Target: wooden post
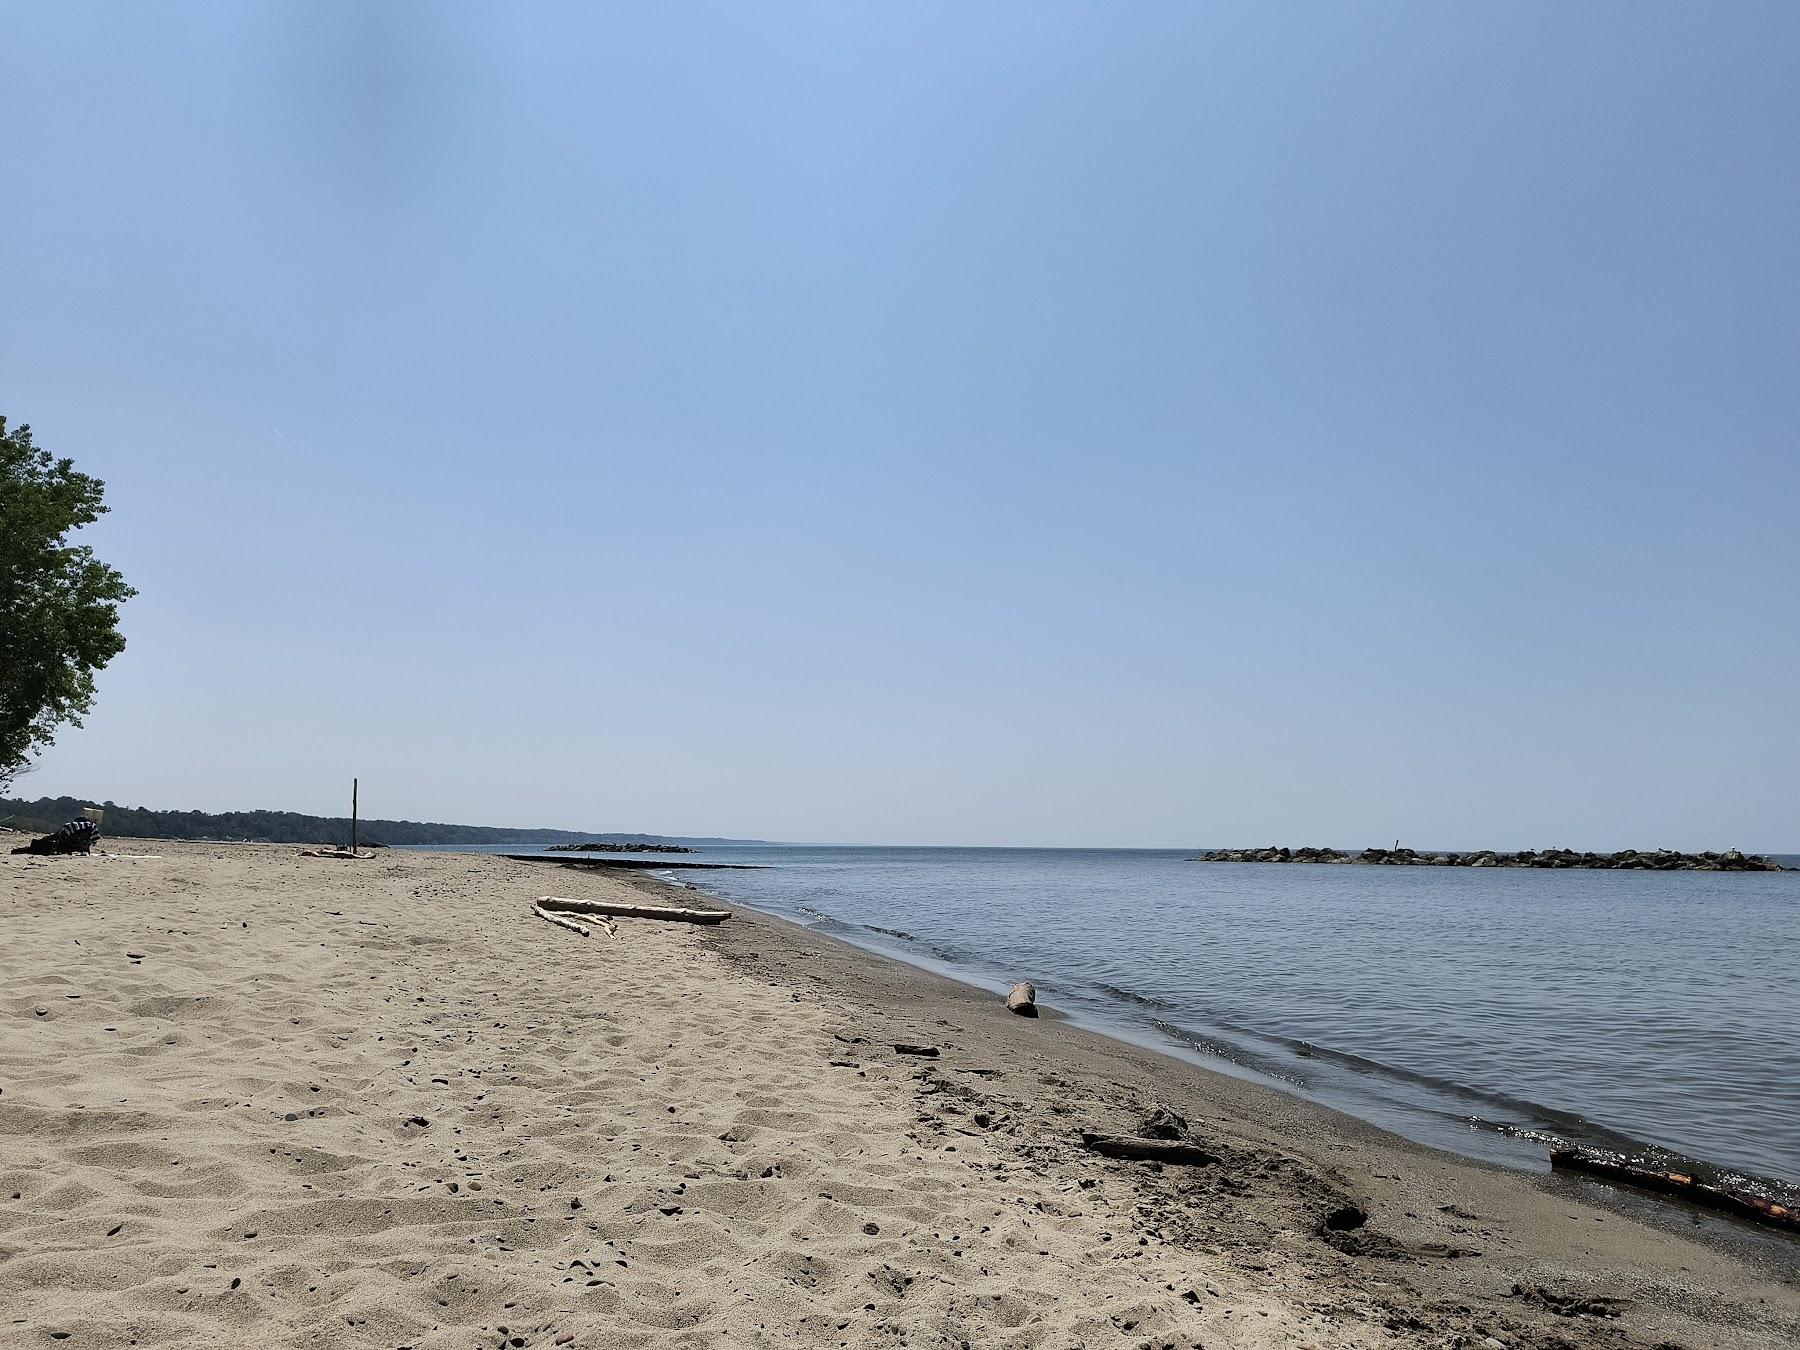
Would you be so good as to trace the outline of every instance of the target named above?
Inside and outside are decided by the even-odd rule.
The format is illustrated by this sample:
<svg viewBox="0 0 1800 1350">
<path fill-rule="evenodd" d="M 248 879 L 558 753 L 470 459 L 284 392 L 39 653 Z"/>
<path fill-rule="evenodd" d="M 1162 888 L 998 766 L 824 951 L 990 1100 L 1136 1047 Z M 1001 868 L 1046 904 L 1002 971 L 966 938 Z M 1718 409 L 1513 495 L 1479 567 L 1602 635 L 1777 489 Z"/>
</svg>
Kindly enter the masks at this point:
<svg viewBox="0 0 1800 1350">
<path fill-rule="evenodd" d="M 350 833 L 350 850 L 353 855 L 357 852 L 358 838 L 357 826 L 358 806 L 358 779 L 353 777 L 352 811 Z"/>
</svg>

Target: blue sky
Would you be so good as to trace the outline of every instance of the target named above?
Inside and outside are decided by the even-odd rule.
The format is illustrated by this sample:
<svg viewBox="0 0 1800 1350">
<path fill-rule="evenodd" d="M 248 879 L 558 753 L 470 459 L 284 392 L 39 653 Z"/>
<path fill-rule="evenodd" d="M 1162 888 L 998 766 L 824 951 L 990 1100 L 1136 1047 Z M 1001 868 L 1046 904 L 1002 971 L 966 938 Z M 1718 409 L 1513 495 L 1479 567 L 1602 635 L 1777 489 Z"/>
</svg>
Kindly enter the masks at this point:
<svg viewBox="0 0 1800 1350">
<path fill-rule="evenodd" d="M 1783 4 L 283 5 L 209 5 L 0 5 L 8 74 L 0 84 L 0 410 L 108 482 L 113 512 L 90 536 L 141 591 L 87 727 L 66 732 L 19 789 L 176 807 L 339 810 L 357 773 L 372 815 L 868 842 L 1147 844 L 1295 842 L 1800 848 L 1800 173 L 1800 8 Z"/>
</svg>

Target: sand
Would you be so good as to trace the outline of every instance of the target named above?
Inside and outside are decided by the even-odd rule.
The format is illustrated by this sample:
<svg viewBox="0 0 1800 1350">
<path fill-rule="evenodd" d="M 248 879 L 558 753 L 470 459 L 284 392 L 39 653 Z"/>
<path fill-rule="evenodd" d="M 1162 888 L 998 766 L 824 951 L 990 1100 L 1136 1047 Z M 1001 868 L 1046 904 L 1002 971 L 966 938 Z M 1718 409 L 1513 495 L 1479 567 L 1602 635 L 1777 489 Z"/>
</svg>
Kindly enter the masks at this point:
<svg viewBox="0 0 1800 1350">
<path fill-rule="evenodd" d="M 1507 1347 L 1800 1345 L 1800 1245 L 1567 1180 L 1507 1173 L 1410 1144 L 1324 1109 L 1044 1019 L 1010 1017 L 996 998 L 747 912 L 714 929 L 629 919 L 585 939 L 528 915 L 538 894 L 642 900 L 657 882 L 466 855 L 386 853 L 367 863 L 301 858 L 290 847 L 108 841 L 108 848 L 151 857 L 0 860 L 0 1346 L 902 1346 Z M 1096 1158 L 1078 1142 L 1081 1129 L 1133 1130 L 1157 1106 L 1182 1115 L 1219 1164 L 1168 1168 Z M 1354 1208 L 1367 1223 L 1334 1233 L 1323 1220 Z M 935 1047 L 936 1058 L 896 1053 L 896 1042 Z"/>
</svg>

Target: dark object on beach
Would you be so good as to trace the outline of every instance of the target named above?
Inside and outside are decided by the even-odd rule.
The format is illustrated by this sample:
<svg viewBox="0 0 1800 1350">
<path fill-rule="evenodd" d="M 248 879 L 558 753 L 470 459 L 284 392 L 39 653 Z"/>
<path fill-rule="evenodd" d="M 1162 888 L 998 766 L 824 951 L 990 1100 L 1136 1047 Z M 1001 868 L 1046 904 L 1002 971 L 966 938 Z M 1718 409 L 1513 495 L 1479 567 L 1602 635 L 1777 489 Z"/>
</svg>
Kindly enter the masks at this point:
<svg viewBox="0 0 1800 1350">
<path fill-rule="evenodd" d="M 1684 853 L 1672 850 L 1640 851 L 1631 848 L 1607 855 L 1556 848 L 1508 853 L 1480 850 L 1464 853 L 1421 852 L 1397 845 L 1393 849 L 1368 848 L 1355 855 L 1331 848 L 1298 848 L 1277 847 L 1211 850 L 1189 861 L 1220 862 L 1298 863 L 1525 868 L 1734 872 L 1779 872 L 1787 869 L 1763 855 L 1747 855 L 1734 848 L 1723 852 Z"/>
<path fill-rule="evenodd" d="M 730 917 L 730 912 L 722 909 L 696 909 L 667 906 L 638 905 L 620 902 L 594 901 L 545 896 L 538 903 L 538 908 L 549 911 L 595 915 L 681 921 L 699 924 L 716 924 Z"/>
<path fill-rule="evenodd" d="M 1140 1123 L 1139 1132 L 1142 1137 L 1150 1139 L 1169 1140 L 1185 1139 L 1190 1133 L 1190 1125 L 1186 1118 L 1162 1106 L 1157 1106 Z"/>
<path fill-rule="evenodd" d="M 1578 1149 L 1551 1150 L 1550 1159 L 1553 1169 L 1573 1170 L 1685 1200 L 1691 1203 L 1729 1213 L 1748 1220 L 1800 1233 L 1800 1213 L 1789 1207 L 1754 1195 L 1702 1182 L 1689 1173 L 1656 1171 L 1627 1164 L 1590 1150 Z"/>
<path fill-rule="evenodd" d="M 1200 1146 L 1180 1140 L 1145 1139 L 1083 1132 L 1080 1140 L 1084 1147 L 1105 1156 L 1119 1159 L 1201 1166 L 1216 1164 L 1219 1158 Z"/>
<path fill-rule="evenodd" d="M 690 847 L 670 844 L 650 843 L 637 844 L 613 842 L 594 842 L 590 843 L 568 843 L 547 846 L 545 852 L 606 852 L 629 853 L 671 853 L 682 854 L 698 852 Z"/>
<path fill-rule="evenodd" d="M 1361 1207 L 1351 1204 L 1346 1204 L 1334 1209 L 1323 1218 L 1321 1232 L 1332 1233 L 1351 1232 L 1360 1229 L 1367 1223 L 1368 1215 Z"/>
<path fill-rule="evenodd" d="M 940 1054 L 937 1047 L 933 1046 L 902 1043 L 894 1044 L 894 1049 L 898 1054 L 935 1058 Z"/>
<path fill-rule="evenodd" d="M 1036 993 L 1034 985 L 1029 982 L 1020 982 L 1013 987 L 1006 1000 L 1008 1010 L 1018 1015 L 1035 1018 L 1039 1015 L 1035 1002 Z"/>
<path fill-rule="evenodd" d="M 1514 1283 L 1510 1296 L 1520 1298 L 1558 1316 L 1575 1317 L 1617 1318 L 1621 1316 L 1621 1301 L 1614 1298 L 1559 1293 L 1547 1287 Z"/>
<path fill-rule="evenodd" d="M 82 819 L 69 821 L 49 835 L 34 839 L 25 845 L 10 850 L 14 854 L 53 855 L 88 854 L 100 838 L 99 828 L 93 821 Z"/>
</svg>

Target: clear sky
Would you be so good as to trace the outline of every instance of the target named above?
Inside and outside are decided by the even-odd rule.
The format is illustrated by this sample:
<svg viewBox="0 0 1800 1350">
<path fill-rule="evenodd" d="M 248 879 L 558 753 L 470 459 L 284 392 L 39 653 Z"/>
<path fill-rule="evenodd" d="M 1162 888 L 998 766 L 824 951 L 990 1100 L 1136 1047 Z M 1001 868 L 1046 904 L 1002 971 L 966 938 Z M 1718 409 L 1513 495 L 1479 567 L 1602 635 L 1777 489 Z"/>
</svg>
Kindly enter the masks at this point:
<svg viewBox="0 0 1800 1350">
<path fill-rule="evenodd" d="M 16 790 L 184 808 L 342 811 L 357 773 L 367 815 L 854 842 L 1229 845 L 1276 842 L 1800 848 L 1800 7 L 1792 3 L 1162 4 L 82 4 L 0 4 L 0 410 L 106 481 L 113 514 L 88 535 L 140 590 L 87 728 L 66 733 Z"/>
</svg>

